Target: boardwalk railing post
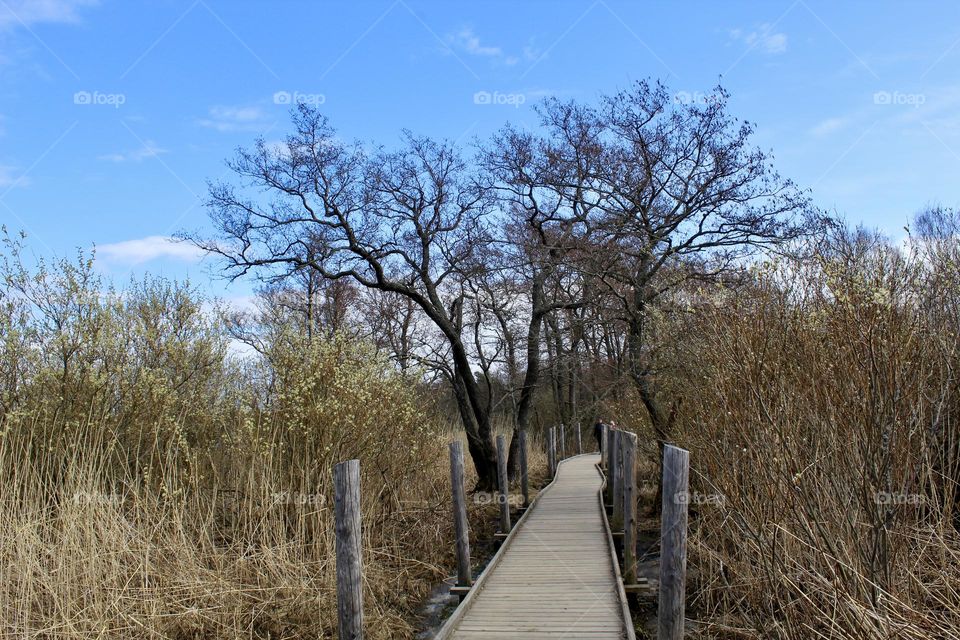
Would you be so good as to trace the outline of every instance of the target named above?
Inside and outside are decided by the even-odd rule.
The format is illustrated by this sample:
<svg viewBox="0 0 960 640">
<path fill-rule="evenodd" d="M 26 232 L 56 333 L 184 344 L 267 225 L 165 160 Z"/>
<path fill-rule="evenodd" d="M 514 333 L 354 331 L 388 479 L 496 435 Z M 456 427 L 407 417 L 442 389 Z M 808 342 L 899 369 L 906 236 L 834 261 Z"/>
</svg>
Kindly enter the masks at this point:
<svg viewBox="0 0 960 640">
<path fill-rule="evenodd" d="M 658 609 L 658 640 L 680 640 L 684 635 L 685 595 L 686 542 L 688 514 L 689 451 L 669 445 L 664 445 L 662 486 L 663 496 L 661 534 L 660 580 Z"/>
<path fill-rule="evenodd" d="M 511 526 L 510 518 L 509 489 L 509 484 L 507 472 L 507 449 L 506 440 L 504 435 L 498 435 L 496 440 L 497 446 L 497 459 L 500 513 L 500 525 L 502 533 L 509 533 Z"/>
<path fill-rule="evenodd" d="M 457 564 L 457 585 L 461 587 L 469 587 L 472 583 L 472 579 L 470 563 L 470 553 L 469 534 L 464 485 L 464 459 L 461 441 L 453 441 L 449 446 L 454 523 L 455 527 Z"/>
<path fill-rule="evenodd" d="M 578 456 L 583 453 L 582 449 L 581 432 L 581 425 L 578 421 L 575 426 L 576 448 L 576 452 Z"/>
<path fill-rule="evenodd" d="M 362 565 L 361 552 L 362 546 L 360 492 L 360 460 L 350 460 L 334 465 L 333 470 L 335 517 L 337 596 L 340 640 L 363 640 L 363 618 Z"/>
<path fill-rule="evenodd" d="M 566 437 L 565 426 L 562 422 L 559 427 L 559 431 L 560 435 L 559 440 L 559 459 L 562 460 L 566 458 L 565 451 L 565 447 Z"/>
<path fill-rule="evenodd" d="M 607 458 L 607 505 L 612 506 L 615 493 L 615 485 L 616 481 L 618 456 L 616 455 L 617 429 L 608 428 L 606 460 Z"/>
<path fill-rule="evenodd" d="M 614 469 L 611 475 L 613 482 L 613 504 L 611 527 L 613 531 L 620 532 L 623 530 L 623 458 L 622 454 L 626 433 L 619 429 L 615 431 L 612 448 L 613 453 Z"/>
<path fill-rule="evenodd" d="M 519 455 L 520 477 L 521 489 L 523 501 L 523 508 L 528 508 L 530 503 L 529 498 L 528 466 L 527 453 L 527 437 L 526 430 L 521 430 L 518 435 L 519 439 Z"/>
<path fill-rule="evenodd" d="M 605 470 L 607 467 L 607 451 L 609 446 L 608 442 L 609 436 L 609 429 L 607 425 L 603 424 L 601 428 L 601 444 L 600 448 L 601 460 L 601 465 Z"/>
<path fill-rule="evenodd" d="M 625 584 L 635 584 L 637 580 L 636 553 L 637 512 L 636 471 L 637 435 L 629 433 L 624 436 L 622 457 L 623 465 L 623 528 L 624 532 L 623 545 L 624 580 Z"/>
<path fill-rule="evenodd" d="M 549 477 L 554 478 L 556 471 L 556 451 L 555 428 L 551 427 L 548 431 L 547 438 L 547 452 Z"/>
</svg>

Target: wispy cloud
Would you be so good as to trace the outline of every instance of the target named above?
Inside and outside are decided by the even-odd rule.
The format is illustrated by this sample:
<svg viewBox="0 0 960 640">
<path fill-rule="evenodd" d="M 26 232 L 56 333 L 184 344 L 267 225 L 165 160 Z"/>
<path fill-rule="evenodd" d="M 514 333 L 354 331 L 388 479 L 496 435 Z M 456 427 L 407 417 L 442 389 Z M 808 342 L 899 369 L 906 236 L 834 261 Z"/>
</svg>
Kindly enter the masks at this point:
<svg viewBox="0 0 960 640">
<path fill-rule="evenodd" d="M 489 59 L 493 61 L 512 66 L 523 60 L 531 61 L 537 59 L 541 53 L 531 44 L 526 45 L 520 54 L 509 54 L 501 46 L 483 42 L 477 34 L 470 28 L 466 27 L 455 33 L 449 34 L 445 37 L 446 44 L 452 49 L 468 55 Z"/>
<path fill-rule="evenodd" d="M 844 129 L 851 124 L 852 119 L 847 117 L 832 117 L 821 121 L 815 125 L 810 129 L 810 133 L 815 136 L 820 137 L 836 133 Z"/>
<path fill-rule="evenodd" d="M 168 152 L 167 150 L 159 147 L 152 141 L 148 140 L 139 148 L 128 152 L 107 154 L 99 156 L 98 159 L 117 163 L 132 162 L 140 162 L 145 159 L 155 157 Z"/>
<path fill-rule="evenodd" d="M 10 165 L 0 165 L 0 188 L 6 189 L 14 187 L 24 187 L 29 185 L 29 180 L 26 176 L 21 175 L 18 168 Z"/>
<path fill-rule="evenodd" d="M 223 132 L 239 132 L 260 131 L 272 124 L 266 112 L 258 106 L 214 106 L 209 109 L 207 117 L 196 121 L 201 126 Z"/>
<path fill-rule="evenodd" d="M 96 249 L 97 258 L 112 264 L 132 266 L 151 261 L 160 258 L 167 258 L 187 262 L 198 262 L 203 256 L 203 251 L 188 242 L 180 241 L 168 236 L 150 236 L 142 238 L 100 245 Z"/>
<path fill-rule="evenodd" d="M 729 32 L 731 39 L 746 44 L 749 50 L 755 50 L 767 54 L 780 54 L 786 52 L 788 44 L 788 36 L 782 32 L 775 32 L 773 25 L 766 23 L 753 30 L 734 29 Z"/>
<path fill-rule="evenodd" d="M 79 21 L 78 9 L 99 4 L 98 0 L 3 0 L 0 4 L 0 30 L 22 26 L 29 26 L 39 23 L 71 23 Z"/>
<path fill-rule="evenodd" d="M 503 55 L 502 49 L 498 46 L 491 46 L 482 44 L 479 37 L 473 33 L 472 29 L 466 28 L 455 34 L 447 37 L 448 43 L 465 52 L 472 55 L 491 57 L 499 57 Z"/>
</svg>

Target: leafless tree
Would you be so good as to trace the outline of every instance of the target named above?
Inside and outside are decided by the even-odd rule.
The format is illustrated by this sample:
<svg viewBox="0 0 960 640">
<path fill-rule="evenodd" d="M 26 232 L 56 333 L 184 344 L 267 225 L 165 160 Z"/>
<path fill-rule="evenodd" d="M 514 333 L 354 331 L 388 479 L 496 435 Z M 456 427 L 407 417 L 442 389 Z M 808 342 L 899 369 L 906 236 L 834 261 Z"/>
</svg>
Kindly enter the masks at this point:
<svg viewBox="0 0 960 640">
<path fill-rule="evenodd" d="M 316 109 L 301 104 L 292 116 L 295 130 L 280 150 L 260 140 L 252 150 L 241 150 L 229 164 L 242 184 L 212 183 L 208 205 L 216 232 L 216 238 L 190 237 L 202 248 L 221 257 L 231 278 L 252 274 L 270 281 L 282 280 L 299 271 L 310 268 L 332 282 L 347 279 L 363 287 L 401 296 L 415 303 L 442 334 L 450 349 L 453 389 L 467 435 L 468 447 L 479 476 L 479 488 L 495 487 L 496 468 L 489 413 L 471 367 L 470 354 L 463 338 L 463 279 L 481 267 L 475 259 L 476 248 L 483 243 L 485 214 L 491 209 L 484 192 L 467 171 L 465 163 L 451 146 L 406 133 L 400 150 L 388 151 L 341 142 L 327 120 Z"/>
</svg>

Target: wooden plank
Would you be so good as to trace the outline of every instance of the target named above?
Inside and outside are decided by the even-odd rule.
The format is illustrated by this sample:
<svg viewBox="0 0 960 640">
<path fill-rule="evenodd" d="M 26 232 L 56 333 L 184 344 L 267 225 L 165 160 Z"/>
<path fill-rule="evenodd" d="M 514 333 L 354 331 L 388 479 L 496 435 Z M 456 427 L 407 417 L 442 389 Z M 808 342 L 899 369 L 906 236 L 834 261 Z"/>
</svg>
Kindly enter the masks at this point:
<svg viewBox="0 0 960 640">
<path fill-rule="evenodd" d="M 526 430 L 519 431 L 519 456 L 520 474 L 521 490 L 524 509 L 528 508 L 530 503 L 529 496 L 528 464 L 527 451 L 527 437 Z"/>
<path fill-rule="evenodd" d="M 591 454 L 568 458 L 558 464 L 555 479 L 537 497 L 519 521 L 465 600 L 437 636 L 437 640 L 481 638 L 508 638 L 515 639 L 560 638 L 634 639 L 624 593 L 618 579 L 619 571 L 605 523 L 600 496 L 603 479 L 597 468 L 599 456 Z"/>
<path fill-rule="evenodd" d="M 663 494 L 661 533 L 660 580 L 658 604 L 658 640 L 682 640 L 684 633 L 685 601 L 686 539 L 688 512 L 689 452 L 671 445 L 665 445 L 663 451 L 663 471 L 662 480 Z"/>
<path fill-rule="evenodd" d="M 637 436 L 632 433 L 624 433 L 622 446 L 623 502 L 623 549 L 624 579 L 625 585 L 635 584 L 637 580 L 636 553 L 637 511 L 636 468 Z"/>
<path fill-rule="evenodd" d="M 337 600 L 339 640 L 362 640 L 363 636 L 362 606 L 363 602 L 362 584 L 360 478 L 360 460 L 350 460 L 334 465 L 333 470 L 336 552 Z"/>
<path fill-rule="evenodd" d="M 498 489 L 498 498 L 500 510 L 500 522 L 501 532 L 506 533 L 510 531 L 511 527 L 510 508 L 509 499 L 510 491 L 507 470 L 507 450 L 506 439 L 504 435 L 498 435 L 496 439 L 497 449 Z"/>
<path fill-rule="evenodd" d="M 469 531 L 465 498 L 464 479 L 464 461 L 461 441 L 454 441 L 449 444 L 450 457 L 453 512 L 455 528 L 457 567 L 457 587 L 470 587 L 472 583 L 470 556 Z"/>
</svg>

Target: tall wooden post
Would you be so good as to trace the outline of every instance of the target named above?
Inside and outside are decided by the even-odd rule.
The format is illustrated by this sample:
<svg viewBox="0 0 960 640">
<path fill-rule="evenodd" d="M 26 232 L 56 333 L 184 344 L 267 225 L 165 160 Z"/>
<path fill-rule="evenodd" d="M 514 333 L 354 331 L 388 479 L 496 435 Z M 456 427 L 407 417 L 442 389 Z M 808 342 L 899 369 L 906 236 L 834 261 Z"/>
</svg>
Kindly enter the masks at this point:
<svg viewBox="0 0 960 640">
<path fill-rule="evenodd" d="M 556 451 L 555 432 L 555 428 L 551 427 L 548 431 L 547 438 L 547 451 L 549 476 L 552 478 L 556 475 Z"/>
<path fill-rule="evenodd" d="M 626 433 L 622 442 L 623 480 L 623 527 L 624 533 L 623 542 L 624 584 L 633 584 L 637 582 L 636 552 L 637 510 L 636 470 L 637 436 L 632 433 Z"/>
<path fill-rule="evenodd" d="M 581 426 L 580 422 L 577 422 L 575 428 L 576 448 L 577 456 L 583 453 L 582 449 L 581 430 Z"/>
<path fill-rule="evenodd" d="M 665 444 L 663 452 L 661 548 L 659 601 L 658 606 L 658 640 L 681 640 L 684 634 L 685 596 L 686 541 L 688 514 L 689 451 Z"/>
<path fill-rule="evenodd" d="M 613 443 L 612 447 L 614 464 L 614 470 L 611 474 L 613 481 L 613 505 L 611 526 L 614 531 L 622 531 L 623 525 L 623 465 L 622 450 L 626 432 L 618 429 L 614 433 Z"/>
<path fill-rule="evenodd" d="M 523 502 L 523 507 L 528 508 L 530 503 L 529 498 L 528 467 L 527 452 L 527 437 L 526 430 L 519 431 L 519 449 L 520 479 Z"/>
<path fill-rule="evenodd" d="M 615 487 L 617 471 L 616 438 L 618 429 L 609 428 L 606 442 L 607 450 L 606 454 L 607 464 L 607 504 L 612 506 L 615 493 Z"/>
<path fill-rule="evenodd" d="M 337 601 L 340 640 L 362 640 L 363 636 L 362 545 L 360 493 L 360 460 L 350 460 L 334 465 L 333 470 L 335 516 Z"/>
<path fill-rule="evenodd" d="M 566 437 L 565 426 L 562 422 L 559 427 L 559 432 L 560 436 L 559 439 L 559 460 L 565 459 L 565 449 Z"/>
<path fill-rule="evenodd" d="M 601 431 L 601 441 L 600 446 L 601 464 L 606 470 L 607 464 L 607 451 L 609 444 L 608 445 L 609 434 L 608 436 L 609 428 L 606 424 L 602 424 Z"/>
<path fill-rule="evenodd" d="M 451 478 L 456 544 L 457 570 L 457 585 L 463 587 L 468 587 L 472 585 L 472 579 L 470 561 L 470 553 L 469 534 L 464 485 L 464 459 L 461 441 L 450 442 L 449 449 L 451 472 Z"/>
<path fill-rule="evenodd" d="M 507 471 L 507 449 L 506 440 L 504 435 L 498 435 L 496 440 L 497 446 L 497 458 L 500 512 L 500 525 L 502 533 L 507 533 L 511 530 L 509 495 L 510 495 Z"/>
</svg>

